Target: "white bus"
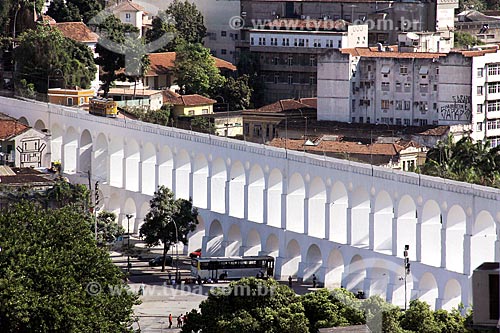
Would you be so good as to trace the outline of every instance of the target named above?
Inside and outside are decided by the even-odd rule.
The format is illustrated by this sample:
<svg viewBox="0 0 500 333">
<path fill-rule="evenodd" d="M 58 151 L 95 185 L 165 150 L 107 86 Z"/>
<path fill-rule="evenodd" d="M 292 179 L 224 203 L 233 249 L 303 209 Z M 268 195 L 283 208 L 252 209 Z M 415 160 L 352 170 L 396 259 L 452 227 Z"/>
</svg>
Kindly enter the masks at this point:
<svg viewBox="0 0 500 333">
<path fill-rule="evenodd" d="M 216 281 L 220 279 L 222 280 L 233 279 L 239 279 L 245 277 L 256 277 L 269 278 L 274 276 L 274 257 L 268 256 L 248 256 L 244 257 L 204 257 L 192 259 L 191 266 L 191 275 L 195 278 L 199 277 L 204 280 L 209 279 Z"/>
</svg>

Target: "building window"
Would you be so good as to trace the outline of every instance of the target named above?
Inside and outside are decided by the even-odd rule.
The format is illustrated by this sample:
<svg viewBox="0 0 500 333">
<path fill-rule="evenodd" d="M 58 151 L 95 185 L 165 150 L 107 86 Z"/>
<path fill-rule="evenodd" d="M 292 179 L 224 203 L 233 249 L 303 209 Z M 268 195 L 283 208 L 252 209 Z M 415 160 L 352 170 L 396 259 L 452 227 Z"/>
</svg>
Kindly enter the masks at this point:
<svg viewBox="0 0 500 333">
<path fill-rule="evenodd" d="M 500 74 L 500 68 L 499 64 L 492 64 L 488 65 L 488 76 L 492 75 L 496 75 Z"/>
<path fill-rule="evenodd" d="M 288 56 L 288 66 L 292 66 L 293 64 L 293 56 Z"/>
<path fill-rule="evenodd" d="M 126 13 L 125 16 L 125 21 L 127 22 L 131 22 L 131 15 L 130 13 Z"/>
<path fill-rule="evenodd" d="M 488 104 L 487 109 L 488 107 L 488 112 L 493 112 L 500 111 L 500 100 L 496 100 L 494 101 L 489 101 Z M 478 112 L 479 114 L 479 111 Z"/>
<path fill-rule="evenodd" d="M 389 82 L 382 82 L 381 86 L 381 90 L 384 91 L 388 91 L 390 90 L 390 86 Z"/>
<path fill-rule="evenodd" d="M 244 134 L 247 135 L 249 134 L 249 125 L 250 124 L 246 123 L 244 125 Z"/>
<path fill-rule="evenodd" d="M 428 84 L 420 84 L 420 92 L 423 93 L 427 93 L 428 91 Z"/>
<path fill-rule="evenodd" d="M 316 77 L 314 75 L 310 75 L 309 78 L 309 85 L 313 85 L 316 84 Z"/>
<path fill-rule="evenodd" d="M 227 33 L 226 31 L 221 31 L 221 37 L 226 37 Z"/>
<path fill-rule="evenodd" d="M 411 92 L 411 84 L 409 83 L 405 83 L 404 86 L 404 91 L 407 92 Z"/>
<path fill-rule="evenodd" d="M 500 91 L 500 82 L 495 82 L 493 83 L 489 83 L 488 86 L 488 93 L 499 93 Z M 482 89 L 483 87 L 481 85 L 481 93 L 479 93 L 479 89 L 480 87 L 478 85 L 478 95 L 482 95 Z"/>
<path fill-rule="evenodd" d="M 273 62 L 274 65 L 278 65 L 279 63 L 279 58 L 278 57 L 274 57 Z"/>
<path fill-rule="evenodd" d="M 208 114 L 208 109 L 202 109 L 202 114 Z"/>
<path fill-rule="evenodd" d="M 395 109 L 398 110 L 402 110 L 403 108 L 403 101 L 396 101 L 396 105 Z"/>
<path fill-rule="evenodd" d="M 436 75 L 439 75 L 439 67 L 436 67 L 435 69 Z"/>
<path fill-rule="evenodd" d="M 84 97 L 80 97 L 79 100 L 79 104 L 81 104 L 79 105 L 84 104 L 85 100 Z"/>
<path fill-rule="evenodd" d="M 410 126 L 410 119 L 404 119 L 404 125 L 406 126 Z"/>
<path fill-rule="evenodd" d="M 188 113 L 189 116 L 193 116 L 195 113 L 195 111 L 193 110 L 189 110 Z"/>
<path fill-rule="evenodd" d="M 67 105 L 69 106 L 73 106 L 73 98 L 67 98 Z"/>
<path fill-rule="evenodd" d="M 477 86 L 477 95 L 483 95 L 483 86 Z"/>
<path fill-rule="evenodd" d="M 254 39 L 252 36 L 250 41 L 251 45 L 254 45 Z"/>
<path fill-rule="evenodd" d="M 500 129 L 500 120 L 491 120 L 487 121 L 487 129 L 490 130 Z"/>
<path fill-rule="evenodd" d="M 388 100 L 381 100 L 381 108 L 384 109 L 389 109 L 390 101 Z"/>
<path fill-rule="evenodd" d="M 354 112 L 355 112 L 355 109 L 356 101 L 357 100 L 353 99 L 351 101 L 351 111 Z"/>
<path fill-rule="evenodd" d="M 293 74 L 288 74 L 288 83 L 289 85 L 293 84 Z"/>
<path fill-rule="evenodd" d="M 411 106 L 411 101 L 404 101 L 404 110 L 410 110 Z"/>
<path fill-rule="evenodd" d="M 279 74 L 275 74 L 274 77 L 274 84 L 278 84 L 279 82 Z"/>
<path fill-rule="evenodd" d="M 433 90 L 435 93 L 438 89 L 438 86 L 439 85 L 435 84 L 433 86 Z"/>
<path fill-rule="evenodd" d="M 253 130 L 253 135 L 259 137 L 260 137 L 261 133 L 261 129 L 262 129 L 260 124 L 258 125 L 254 125 Z"/>
<path fill-rule="evenodd" d="M 483 129 L 483 123 L 481 122 L 477 122 L 476 125 L 476 131 L 477 131 L 481 132 Z"/>
<path fill-rule="evenodd" d="M 221 54 L 223 55 L 227 54 L 227 50 L 225 49 L 221 49 Z"/>
<path fill-rule="evenodd" d="M 370 117 L 367 117 L 366 121 L 367 123 L 371 123 L 371 121 Z"/>
<path fill-rule="evenodd" d="M 402 119 L 400 118 L 396 118 L 396 125 L 402 125 Z"/>
<path fill-rule="evenodd" d="M 402 90 L 401 84 L 400 82 L 396 82 L 396 92 L 401 92 Z"/>
<path fill-rule="evenodd" d="M 482 78 L 483 76 L 483 68 L 478 68 L 477 71 L 477 76 L 478 78 Z"/>
<path fill-rule="evenodd" d="M 309 60 L 310 66 L 316 66 L 317 64 L 316 60 L 316 56 L 314 55 L 310 55 Z"/>
<path fill-rule="evenodd" d="M 483 105 L 481 104 L 477 104 L 477 108 L 476 112 L 479 113 L 483 113 Z"/>
<path fill-rule="evenodd" d="M 403 75 L 407 75 L 408 73 L 408 67 L 406 65 L 402 65 L 401 67 L 400 65 L 400 74 Z"/>
</svg>

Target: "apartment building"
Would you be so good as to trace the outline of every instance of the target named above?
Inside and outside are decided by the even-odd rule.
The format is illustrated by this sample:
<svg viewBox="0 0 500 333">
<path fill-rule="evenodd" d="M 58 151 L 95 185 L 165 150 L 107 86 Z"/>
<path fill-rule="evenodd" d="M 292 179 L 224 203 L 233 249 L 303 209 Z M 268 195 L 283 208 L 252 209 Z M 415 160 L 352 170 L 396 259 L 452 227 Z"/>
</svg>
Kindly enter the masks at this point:
<svg viewBox="0 0 500 333">
<path fill-rule="evenodd" d="M 265 85 L 264 96 L 264 103 L 269 104 L 281 99 L 296 98 L 306 98 L 315 97 L 317 92 L 317 57 L 329 49 L 337 49 L 343 47 L 360 47 L 368 45 L 368 29 L 367 25 L 335 26 L 333 21 L 315 20 L 299 20 L 295 23 L 288 20 L 275 20 L 265 26 L 265 29 L 250 29 L 250 52 L 256 54 L 260 64 L 260 74 Z M 319 30 L 309 30 L 316 26 Z"/>
</svg>

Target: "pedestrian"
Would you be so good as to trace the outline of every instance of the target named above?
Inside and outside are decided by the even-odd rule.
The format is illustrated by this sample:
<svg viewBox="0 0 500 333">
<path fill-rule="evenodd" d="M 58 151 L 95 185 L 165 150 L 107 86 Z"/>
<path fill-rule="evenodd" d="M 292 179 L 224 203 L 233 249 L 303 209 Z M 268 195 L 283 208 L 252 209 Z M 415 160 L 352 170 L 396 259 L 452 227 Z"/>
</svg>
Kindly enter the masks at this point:
<svg viewBox="0 0 500 333">
<path fill-rule="evenodd" d="M 317 279 L 314 273 L 313 275 L 313 280 L 312 278 L 313 284 L 313 288 L 316 288 L 317 283 Z"/>
<path fill-rule="evenodd" d="M 188 317 L 188 313 L 186 312 L 182 319 L 184 325 L 187 321 Z"/>
<path fill-rule="evenodd" d="M 201 285 L 202 284 L 202 280 L 200 275 L 198 275 L 197 280 L 198 284 Z"/>
<path fill-rule="evenodd" d="M 182 327 L 182 314 L 178 316 L 177 321 L 177 328 Z"/>
<path fill-rule="evenodd" d="M 145 286 L 144 283 L 141 283 L 139 290 L 139 295 L 143 295 L 144 293 Z"/>
<path fill-rule="evenodd" d="M 168 279 L 170 286 L 172 283 L 172 278 L 171 280 L 172 276 L 170 271 L 168 271 Z"/>
<path fill-rule="evenodd" d="M 289 276 L 288 281 L 289 286 L 291 289 L 292 285 L 292 276 Z"/>
<path fill-rule="evenodd" d="M 172 314 L 169 314 L 169 330 L 172 326 L 173 322 Z"/>
</svg>

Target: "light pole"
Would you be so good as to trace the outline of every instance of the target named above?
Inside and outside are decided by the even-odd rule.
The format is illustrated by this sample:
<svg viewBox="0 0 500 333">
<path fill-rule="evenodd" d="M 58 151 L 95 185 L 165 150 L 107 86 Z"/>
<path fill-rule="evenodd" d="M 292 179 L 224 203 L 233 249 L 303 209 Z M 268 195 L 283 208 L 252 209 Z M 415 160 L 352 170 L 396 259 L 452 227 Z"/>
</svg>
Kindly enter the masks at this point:
<svg viewBox="0 0 500 333">
<path fill-rule="evenodd" d="M 407 275 L 411 274 L 410 273 L 410 264 L 408 255 L 409 245 L 405 245 L 404 248 L 404 274 L 405 294 L 405 312 L 407 309 Z"/>
<path fill-rule="evenodd" d="M 223 96 L 218 95 L 218 96 L 215 97 L 215 99 L 219 98 L 221 99 L 223 104 L 226 104 L 226 115 L 225 132 L 225 137 L 229 136 L 228 135 L 229 121 L 229 104 L 225 102 L 225 100 Z"/>
<path fill-rule="evenodd" d="M 132 214 L 126 214 L 126 216 L 128 223 L 128 229 L 127 234 L 128 232 L 127 257 L 127 272 L 130 272 L 130 266 L 131 268 L 130 259 L 130 218 L 134 217 L 133 216 Z"/>
<path fill-rule="evenodd" d="M 167 216 L 167 225 L 172 222 L 175 228 L 176 236 L 176 276 L 176 282 L 179 281 L 179 270 L 178 263 L 179 259 L 178 248 L 178 230 L 177 225 L 173 218 L 171 216 Z"/>
</svg>

